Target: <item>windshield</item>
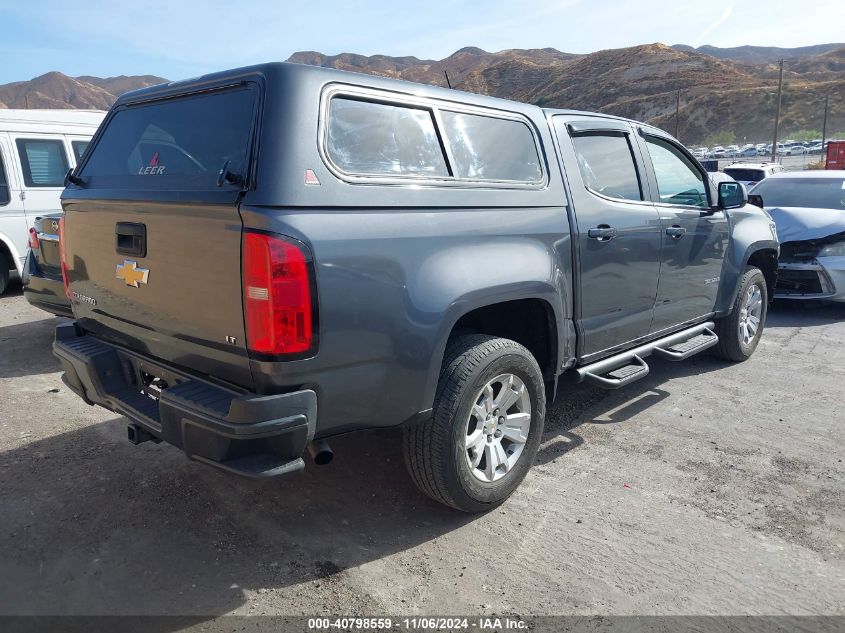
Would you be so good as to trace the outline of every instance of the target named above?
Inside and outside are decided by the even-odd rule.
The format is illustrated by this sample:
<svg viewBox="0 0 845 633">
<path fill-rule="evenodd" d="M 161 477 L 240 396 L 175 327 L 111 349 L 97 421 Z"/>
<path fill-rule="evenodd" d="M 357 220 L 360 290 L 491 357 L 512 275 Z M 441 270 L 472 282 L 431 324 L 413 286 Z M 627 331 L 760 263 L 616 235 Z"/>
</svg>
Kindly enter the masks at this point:
<svg viewBox="0 0 845 633">
<path fill-rule="evenodd" d="M 754 187 L 752 193 L 761 196 L 766 207 L 799 207 L 833 209 L 845 209 L 845 180 L 838 178 L 767 178 Z"/>
<path fill-rule="evenodd" d="M 758 181 L 763 179 L 764 175 L 761 170 L 751 169 L 739 169 L 727 168 L 723 171 L 738 181 Z"/>
</svg>

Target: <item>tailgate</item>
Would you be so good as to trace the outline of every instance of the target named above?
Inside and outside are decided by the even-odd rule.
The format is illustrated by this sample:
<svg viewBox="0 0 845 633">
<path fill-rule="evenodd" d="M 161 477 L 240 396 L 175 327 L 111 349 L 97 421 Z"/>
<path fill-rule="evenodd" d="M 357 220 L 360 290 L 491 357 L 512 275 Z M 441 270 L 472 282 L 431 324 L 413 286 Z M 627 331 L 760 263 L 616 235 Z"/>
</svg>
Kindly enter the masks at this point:
<svg viewBox="0 0 845 633">
<path fill-rule="evenodd" d="M 63 239 L 74 311 L 82 329 L 129 349 L 249 389 L 252 385 L 244 328 L 241 282 L 241 222 L 238 210 L 241 189 L 247 177 L 257 90 L 247 85 L 119 107 L 112 112 L 79 169 L 77 185 L 68 188 L 63 197 L 65 216 Z"/>
</svg>

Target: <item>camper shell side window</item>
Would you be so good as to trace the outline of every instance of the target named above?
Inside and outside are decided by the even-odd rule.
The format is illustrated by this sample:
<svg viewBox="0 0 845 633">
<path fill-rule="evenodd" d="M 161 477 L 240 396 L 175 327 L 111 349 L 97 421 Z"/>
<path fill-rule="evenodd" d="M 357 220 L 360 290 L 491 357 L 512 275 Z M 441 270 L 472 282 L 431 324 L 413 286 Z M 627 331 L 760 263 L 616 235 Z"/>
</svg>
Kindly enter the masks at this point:
<svg viewBox="0 0 845 633">
<path fill-rule="evenodd" d="M 521 114 L 425 98 L 419 98 L 371 89 L 333 86 L 323 92 L 320 116 L 320 151 L 325 163 L 336 176 L 347 182 L 379 184 L 427 184 L 441 186 L 500 188 L 541 188 L 546 185 L 547 176 L 537 134 L 529 120 Z"/>
</svg>

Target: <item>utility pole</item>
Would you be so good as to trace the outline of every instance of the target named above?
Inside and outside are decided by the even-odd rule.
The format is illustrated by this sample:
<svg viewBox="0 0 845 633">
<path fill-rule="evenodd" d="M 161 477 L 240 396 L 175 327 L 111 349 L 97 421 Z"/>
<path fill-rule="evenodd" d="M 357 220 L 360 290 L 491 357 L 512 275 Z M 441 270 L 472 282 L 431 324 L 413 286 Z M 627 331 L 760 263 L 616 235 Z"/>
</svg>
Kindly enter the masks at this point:
<svg viewBox="0 0 845 633">
<path fill-rule="evenodd" d="M 822 152 L 824 155 L 824 147 L 826 136 L 826 130 L 828 114 L 828 105 L 829 95 L 825 95 L 825 99 L 824 114 L 823 118 L 822 141 Z"/>
<path fill-rule="evenodd" d="M 682 90 L 678 89 L 677 94 L 676 104 L 675 123 L 675 138 L 679 140 L 679 115 L 680 103 L 681 91 Z"/>
<path fill-rule="evenodd" d="M 444 68 L 444 73 L 448 88 L 450 89 L 452 88 L 450 80 L 448 74 L 448 73 Z"/>
<path fill-rule="evenodd" d="M 774 129 L 774 133 L 771 157 L 772 162 L 776 162 L 778 137 L 779 135 L 779 122 L 782 96 L 783 72 L 784 61 L 782 58 L 779 63 L 779 79 L 777 97 L 777 102 Z"/>
<path fill-rule="evenodd" d="M 28 100 L 28 95 L 25 94 L 24 96 L 25 100 L 25 109 L 29 109 Z"/>
</svg>

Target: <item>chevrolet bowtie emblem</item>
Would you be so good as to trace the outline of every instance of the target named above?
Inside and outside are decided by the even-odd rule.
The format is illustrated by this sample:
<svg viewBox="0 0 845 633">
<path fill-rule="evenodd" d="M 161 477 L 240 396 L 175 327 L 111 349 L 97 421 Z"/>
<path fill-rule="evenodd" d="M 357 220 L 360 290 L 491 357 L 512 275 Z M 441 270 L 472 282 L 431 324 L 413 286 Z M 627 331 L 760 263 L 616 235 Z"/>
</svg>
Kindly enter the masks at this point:
<svg viewBox="0 0 845 633">
<path fill-rule="evenodd" d="M 140 284 L 148 284 L 149 269 L 137 268 L 137 262 L 130 260 L 125 260 L 122 264 L 118 264 L 116 268 L 116 278 L 123 280 L 128 286 L 132 286 L 138 288 Z"/>
</svg>

